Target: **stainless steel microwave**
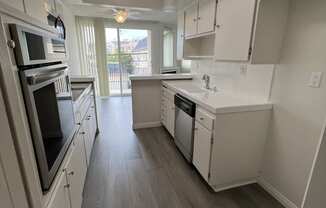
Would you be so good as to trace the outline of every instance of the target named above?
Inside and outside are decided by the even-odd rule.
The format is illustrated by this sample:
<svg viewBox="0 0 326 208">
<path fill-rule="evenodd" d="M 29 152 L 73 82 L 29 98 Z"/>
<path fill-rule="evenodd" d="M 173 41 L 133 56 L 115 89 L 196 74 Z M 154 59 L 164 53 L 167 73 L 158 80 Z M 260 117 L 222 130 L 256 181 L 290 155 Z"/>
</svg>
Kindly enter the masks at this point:
<svg viewBox="0 0 326 208">
<path fill-rule="evenodd" d="M 9 25 L 12 38 L 16 45 L 15 50 L 16 62 L 18 66 L 23 66 L 39 64 L 61 61 L 66 60 L 67 56 L 65 41 L 59 34 L 52 33 L 45 31 L 40 32 L 20 25 L 12 24 Z"/>
</svg>

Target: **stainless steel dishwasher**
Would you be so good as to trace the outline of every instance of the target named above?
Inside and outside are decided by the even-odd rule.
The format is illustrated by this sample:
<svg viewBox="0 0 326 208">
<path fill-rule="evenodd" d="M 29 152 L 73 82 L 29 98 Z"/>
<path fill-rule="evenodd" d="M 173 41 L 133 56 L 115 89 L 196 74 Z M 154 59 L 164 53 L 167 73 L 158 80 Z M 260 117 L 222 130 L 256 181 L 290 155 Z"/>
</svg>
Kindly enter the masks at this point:
<svg viewBox="0 0 326 208">
<path fill-rule="evenodd" d="M 175 107 L 175 140 L 174 140 L 176 145 L 181 152 L 188 161 L 191 162 L 192 158 L 193 150 L 193 144 L 194 130 L 195 118 L 196 104 L 184 97 L 179 94 L 176 94 L 174 99 Z"/>
</svg>

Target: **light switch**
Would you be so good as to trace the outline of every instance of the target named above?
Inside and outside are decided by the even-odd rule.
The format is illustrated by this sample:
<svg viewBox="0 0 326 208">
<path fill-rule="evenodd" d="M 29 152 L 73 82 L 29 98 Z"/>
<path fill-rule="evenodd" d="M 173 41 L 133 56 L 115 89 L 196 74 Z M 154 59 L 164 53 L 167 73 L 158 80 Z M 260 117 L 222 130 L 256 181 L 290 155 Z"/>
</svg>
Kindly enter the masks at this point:
<svg viewBox="0 0 326 208">
<path fill-rule="evenodd" d="M 315 88 L 319 88 L 320 86 L 321 81 L 323 73 L 324 72 L 312 72 L 311 75 L 310 80 L 308 86 Z"/>
</svg>

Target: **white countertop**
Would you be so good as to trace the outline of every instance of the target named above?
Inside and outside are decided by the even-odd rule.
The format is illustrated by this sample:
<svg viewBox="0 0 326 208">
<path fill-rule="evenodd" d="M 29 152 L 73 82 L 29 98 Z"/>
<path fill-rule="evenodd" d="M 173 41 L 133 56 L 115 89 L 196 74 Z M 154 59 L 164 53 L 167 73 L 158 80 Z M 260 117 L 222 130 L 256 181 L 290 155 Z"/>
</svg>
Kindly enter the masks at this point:
<svg viewBox="0 0 326 208">
<path fill-rule="evenodd" d="M 193 77 L 193 75 L 189 73 L 181 73 L 177 74 L 149 74 L 135 75 L 131 75 L 129 76 L 130 80 L 165 80 L 188 79 L 192 79 Z"/>
<path fill-rule="evenodd" d="M 184 96 L 212 113 L 224 113 L 241 112 L 250 111 L 267 110 L 272 109 L 272 103 L 263 100 L 258 98 L 254 98 L 249 96 L 229 93 L 219 91 L 215 92 L 211 91 L 201 88 L 196 82 L 191 80 L 186 81 L 182 80 L 180 81 L 163 81 L 163 84 L 168 88 Z"/>
<path fill-rule="evenodd" d="M 70 81 L 73 82 L 93 82 L 95 81 L 95 77 L 93 76 L 76 76 L 72 75 L 71 77 L 70 75 Z"/>
</svg>

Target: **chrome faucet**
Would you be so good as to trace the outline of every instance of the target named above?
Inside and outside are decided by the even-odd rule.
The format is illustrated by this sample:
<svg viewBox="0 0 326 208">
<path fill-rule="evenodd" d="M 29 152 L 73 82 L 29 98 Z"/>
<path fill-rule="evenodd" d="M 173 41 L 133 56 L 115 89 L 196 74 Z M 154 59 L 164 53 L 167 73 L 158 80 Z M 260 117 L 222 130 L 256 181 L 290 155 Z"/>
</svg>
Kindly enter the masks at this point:
<svg viewBox="0 0 326 208">
<path fill-rule="evenodd" d="M 206 74 L 204 74 L 202 78 L 203 81 L 204 79 L 205 83 L 205 87 L 206 89 L 210 89 L 210 76 Z"/>
</svg>

